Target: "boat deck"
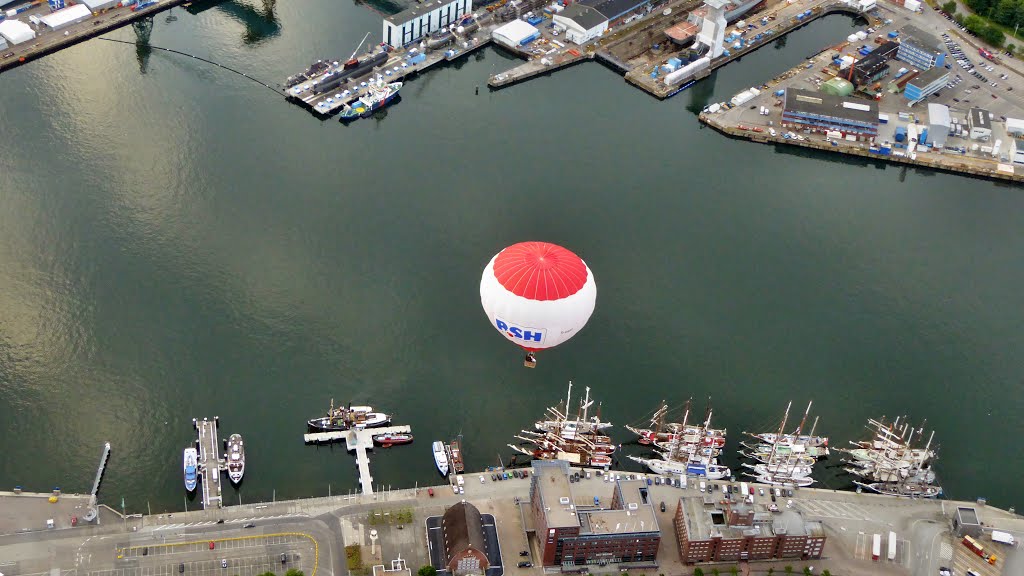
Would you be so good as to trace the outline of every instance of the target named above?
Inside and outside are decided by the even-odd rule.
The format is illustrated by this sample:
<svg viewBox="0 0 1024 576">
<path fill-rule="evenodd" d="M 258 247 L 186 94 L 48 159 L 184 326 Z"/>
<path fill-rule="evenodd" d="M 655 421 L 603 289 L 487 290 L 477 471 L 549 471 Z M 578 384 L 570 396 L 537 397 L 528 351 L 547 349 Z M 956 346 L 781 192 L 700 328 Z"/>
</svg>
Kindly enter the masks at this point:
<svg viewBox="0 0 1024 576">
<path fill-rule="evenodd" d="M 366 495 L 373 494 L 373 479 L 370 472 L 367 451 L 373 449 L 373 436 L 388 434 L 411 433 L 411 427 L 407 425 L 357 429 L 338 431 L 304 434 L 304 443 L 319 443 L 345 440 L 347 451 L 354 451 L 356 455 L 356 462 L 359 472 L 359 480 L 361 492 Z"/>
</svg>

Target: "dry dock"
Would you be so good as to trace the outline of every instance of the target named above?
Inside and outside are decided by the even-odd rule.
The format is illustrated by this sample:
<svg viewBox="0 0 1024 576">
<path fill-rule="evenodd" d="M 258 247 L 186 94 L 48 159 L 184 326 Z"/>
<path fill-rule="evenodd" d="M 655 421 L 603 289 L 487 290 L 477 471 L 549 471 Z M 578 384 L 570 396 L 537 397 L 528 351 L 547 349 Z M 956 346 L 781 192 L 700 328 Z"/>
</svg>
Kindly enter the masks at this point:
<svg viewBox="0 0 1024 576">
<path fill-rule="evenodd" d="M 141 22 L 150 19 L 156 14 L 187 2 L 189 0 L 161 0 L 153 4 L 134 11 L 129 7 L 118 6 L 102 10 L 81 21 L 53 30 L 44 25 L 38 25 L 35 38 L 10 46 L 2 51 L 0 58 L 0 73 L 89 39 L 134 22 Z M 48 3 L 44 1 L 8 19 L 17 19 L 27 24 L 30 16 L 41 17 L 51 13 Z M 148 37 L 139 41 L 148 42 Z"/>
</svg>

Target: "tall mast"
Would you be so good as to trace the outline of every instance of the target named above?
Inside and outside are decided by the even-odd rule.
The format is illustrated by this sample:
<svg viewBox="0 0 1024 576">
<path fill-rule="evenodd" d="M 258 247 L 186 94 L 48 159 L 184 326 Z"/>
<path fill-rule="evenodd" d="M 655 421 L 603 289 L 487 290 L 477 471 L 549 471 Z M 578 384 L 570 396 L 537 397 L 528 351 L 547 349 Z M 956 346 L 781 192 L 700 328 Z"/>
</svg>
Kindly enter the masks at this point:
<svg viewBox="0 0 1024 576">
<path fill-rule="evenodd" d="M 813 437 L 815 432 L 819 417 L 817 416 L 816 416 L 814 421 L 810 432 L 809 437 Z"/>
<path fill-rule="evenodd" d="M 664 431 L 665 419 L 665 415 L 668 411 L 668 407 L 664 399 L 662 405 L 656 413 L 655 424 L 655 433 L 658 434 L 662 433 Z"/>
<path fill-rule="evenodd" d="M 800 423 L 795 432 L 794 436 L 798 436 L 801 434 L 802 430 L 810 411 L 813 401 L 809 401 L 808 405 L 804 415 Z"/>
<path fill-rule="evenodd" d="M 571 405 L 570 403 L 572 384 L 572 383 L 571 379 L 569 382 L 568 389 L 565 406 L 565 412 L 567 415 Z"/>
<path fill-rule="evenodd" d="M 777 434 L 775 440 L 772 444 L 772 449 L 769 458 L 769 462 L 775 462 L 776 447 L 780 440 L 788 418 L 788 414 L 792 404 L 793 403 L 789 401 Z M 778 469 L 778 465 L 776 465 L 776 473 Z"/>
</svg>

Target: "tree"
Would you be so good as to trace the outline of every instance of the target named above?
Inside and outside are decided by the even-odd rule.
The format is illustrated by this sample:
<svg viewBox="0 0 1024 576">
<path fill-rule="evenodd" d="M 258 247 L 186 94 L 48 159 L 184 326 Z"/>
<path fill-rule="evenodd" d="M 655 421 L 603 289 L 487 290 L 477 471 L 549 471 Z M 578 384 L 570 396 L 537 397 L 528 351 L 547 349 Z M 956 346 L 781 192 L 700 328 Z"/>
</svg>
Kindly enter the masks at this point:
<svg viewBox="0 0 1024 576">
<path fill-rule="evenodd" d="M 812 574 L 810 567 L 806 567 L 806 565 L 803 570 L 803 574 L 806 576 L 811 576 Z"/>
<path fill-rule="evenodd" d="M 980 35 L 983 40 L 993 46 L 998 47 L 1002 46 L 1005 40 L 1005 37 L 1002 31 L 995 25 L 988 25 L 983 30 Z"/>
<path fill-rule="evenodd" d="M 304 572 L 300 570 L 294 568 L 292 569 L 287 570 L 286 575 L 287 576 L 304 576 Z"/>
<path fill-rule="evenodd" d="M 713 576 L 720 576 L 720 572 L 718 568 L 713 568 L 712 571 Z"/>
<path fill-rule="evenodd" d="M 425 565 L 418 569 L 417 576 L 437 576 L 437 570 L 433 566 L 429 565 Z"/>
<path fill-rule="evenodd" d="M 821 576 L 831 576 L 831 572 L 827 569 L 826 569 L 822 571 Z"/>
<path fill-rule="evenodd" d="M 769 567 L 768 571 L 768 575 L 771 576 L 774 574 L 774 569 L 773 567 Z"/>
<path fill-rule="evenodd" d="M 693 576 L 704 576 L 704 572 L 703 572 L 702 568 L 698 567 L 694 569 L 694 571 Z"/>
<path fill-rule="evenodd" d="M 737 566 L 733 566 L 730 568 L 730 572 L 731 576 L 737 576 L 739 570 Z"/>
<path fill-rule="evenodd" d="M 788 575 L 793 573 L 793 568 L 791 565 L 787 565 L 784 569 L 786 574 Z"/>
<path fill-rule="evenodd" d="M 948 14 L 952 15 L 956 13 L 956 7 L 957 5 L 955 0 L 950 0 L 944 3 L 941 7 L 942 11 Z"/>
</svg>

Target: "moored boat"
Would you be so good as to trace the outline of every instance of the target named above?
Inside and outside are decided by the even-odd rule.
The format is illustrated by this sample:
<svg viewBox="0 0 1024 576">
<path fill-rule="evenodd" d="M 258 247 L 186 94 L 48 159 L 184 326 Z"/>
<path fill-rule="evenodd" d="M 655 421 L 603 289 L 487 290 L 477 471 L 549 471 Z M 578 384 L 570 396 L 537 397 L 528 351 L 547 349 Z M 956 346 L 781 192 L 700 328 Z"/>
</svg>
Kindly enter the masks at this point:
<svg viewBox="0 0 1024 576">
<path fill-rule="evenodd" d="M 432 449 L 436 467 L 442 476 L 447 476 L 449 472 L 449 463 L 445 447 L 443 441 L 434 441 L 432 444 Z"/>
<path fill-rule="evenodd" d="M 183 458 L 184 480 L 185 486 L 187 491 L 191 492 L 195 490 L 197 483 L 197 450 L 193 447 L 184 448 Z"/>
<path fill-rule="evenodd" d="M 643 465 L 653 472 L 663 475 L 688 475 L 704 477 L 710 480 L 717 480 L 731 477 L 731 471 L 728 467 L 711 463 L 694 463 L 671 460 L 648 459 L 630 456 L 628 458 Z"/>
<path fill-rule="evenodd" d="M 231 481 L 236 484 L 241 481 L 245 470 L 245 461 L 244 444 L 241 435 L 237 434 L 232 434 L 227 441 L 227 451 L 226 455 L 228 475 Z"/>
<path fill-rule="evenodd" d="M 404 83 L 400 82 L 385 83 L 379 76 L 376 80 L 369 82 L 366 93 L 351 104 L 347 104 L 341 109 L 340 118 L 341 122 L 348 122 L 360 118 L 366 118 L 370 116 L 376 111 L 386 106 L 394 100 L 398 95 Z"/>
<path fill-rule="evenodd" d="M 389 447 L 393 445 L 398 445 L 411 443 L 413 440 L 413 435 L 405 433 L 385 433 L 387 434 L 374 435 L 372 438 L 375 443 L 384 447 Z"/>
<path fill-rule="evenodd" d="M 349 430 L 356 427 L 371 428 L 385 426 L 391 423 L 391 416 L 380 412 L 374 412 L 371 406 L 350 406 L 334 408 L 333 399 L 327 416 L 311 419 L 306 422 L 310 429 L 324 432 Z"/>
</svg>

